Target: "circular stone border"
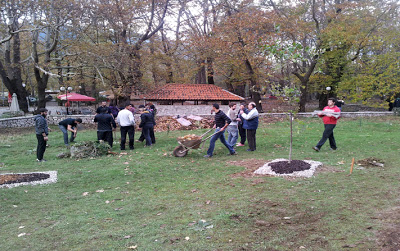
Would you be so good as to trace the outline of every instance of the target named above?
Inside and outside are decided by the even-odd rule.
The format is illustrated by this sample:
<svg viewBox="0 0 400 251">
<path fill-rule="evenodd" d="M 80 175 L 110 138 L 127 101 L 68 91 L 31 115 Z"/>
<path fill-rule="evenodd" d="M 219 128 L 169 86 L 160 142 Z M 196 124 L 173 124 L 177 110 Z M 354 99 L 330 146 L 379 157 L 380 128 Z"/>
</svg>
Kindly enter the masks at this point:
<svg viewBox="0 0 400 251">
<path fill-rule="evenodd" d="M 50 177 L 46 179 L 37 181 L 27 182 L 23 182 L 10 184 L 6 184 L 0 185 L 0 188 L 11 188 L 26 185 L 34 185 L 45 184 L 56 183 L 57 181 L 57 171 L 46 171 L 44 172 L 39 172 L 21 173 L 0 173 L 0 175 L 9 175 L 24 174 L 28 174 L 39 173 L 46 174 L 50 175 Z"/>
<path fill-rule="evenodd" d="M 292 173 L 286 174 L 281 174 L 274 172 L 269 164 L 282 161 L 289 161 L 286 159 L 275 159 L 275 160 L 268 162 L 254 172 L 256 174 L 263 175 L 284 176 L 301 177 L 305 177 L 307 178 L 312 177 L 317 167 L 322 166 L 322 162 L 315 161 L 309 160 L 302 160 L 305 162 L 311 165 L 311 168 L 307 170 L 300 171 L 296 171 Z"/>
</svg>

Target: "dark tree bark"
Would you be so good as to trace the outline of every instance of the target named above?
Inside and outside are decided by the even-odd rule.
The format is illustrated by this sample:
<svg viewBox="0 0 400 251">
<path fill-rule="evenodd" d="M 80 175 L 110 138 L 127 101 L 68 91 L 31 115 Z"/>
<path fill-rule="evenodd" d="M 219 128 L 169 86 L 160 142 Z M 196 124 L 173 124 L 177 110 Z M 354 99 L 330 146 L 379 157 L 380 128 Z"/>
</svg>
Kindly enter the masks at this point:
<svg viewBox="0 0 400 251">
<path fill-rule="evenodd" d="M 258 84 L 257 83 L 255 73 L 251 64 L 249 60 L 247 58 L 245 61 L 245 64 L 249 77 L 250 84 L 251 88 L 250 93 L 254 102 L 255 102 L 257 110 L 260 112 L 263 112 L 261 102 L 261 94 L 258 92 L 253 90 L 257 89 Z"/>
<path fill-rule="evenodd" d="M 198 71 L 195 77 L 195 84 L 207 84 L 206 71 L 205 63 L 204 60 L 199 60 L 197 61 L 198 67 Z"/>
<path fill-rule="evenodd" d="M 18 32 L 11 34 L 8 40 L 4 41 L 5 48 L 4 53 L 4 64 L 0 59 L 0 76 L 4 84 L 10 93 L 16 93 L 17 95 L 19 106 L 22 111 L 28 112 L 27 94 L 26 90 L 22 85 L 23 81 L 21 71 L 21 55 L 20 46 L 21 44 L 19 34 Z M 13 21 L 11 25 L 9 25 L 10 33 L 18 30 L 19 26 L 18 21 L 18 16 L 16 16 Z M 10 12 L 15 12 L 17 11 L 11 8 Z"/>
<path fill-rule="evenodd" d="M 156 10 L 155 10 L 158 5 L 155 0 L 152 0 L 151 11 L 151 16 L 147 24 L 147 27 L 143 35 L 132 45 L 127 46 L 127 42 L 126 29 L 124 29 L 123 34 L 123 42 L 126 47 L 125 49 L 128 53 L 130 61 L 128 72 L 125 83 L 123 83 L 123 89 L 124 97 L 121 97 L 120 101 L 124 102 L 129 101 L 133 91 L 141 85 L 142 81 L 143 74 L 141 70 L 141 59 L 140 50 L 142 46 L 143 42 L 147 41 L 159 31 L 163 26 L 164 20 L 169 4 L 169 0 L 166 0 L 165 4 L 162 9 L 162 13 L 159 19 L 159 24 L 154 28 L 153 26 L 154 18 Z"/>
<path fill-rule="evenodd" d="M 213 62 L 212 58 L 208 57 L 207 60 L 207 83 L 209 84 L 213 84 L 213 85 L 215 84 L 214 79 L 214 75 Z"/>
</svg>

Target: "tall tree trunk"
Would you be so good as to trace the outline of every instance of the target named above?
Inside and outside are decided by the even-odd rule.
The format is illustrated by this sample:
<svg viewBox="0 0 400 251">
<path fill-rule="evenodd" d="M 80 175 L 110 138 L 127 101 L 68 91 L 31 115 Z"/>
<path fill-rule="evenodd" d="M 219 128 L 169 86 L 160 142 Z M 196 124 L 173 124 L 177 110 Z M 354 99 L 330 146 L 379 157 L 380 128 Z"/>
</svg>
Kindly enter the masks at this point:
<svg viewBox="0 0 400 251">
<path fill-rule="evenodd" d="M 299 112 L 305 112 L 305 107 L 307 102 L 308 90 L 308 82 L 301 82 L 300 90 L 301 96 L 300 94 L 299 107 Z"/>
<path fill-rule="evenodd" d="M 245 83 L 241 83 L 237 85 L 236 86 L 235 91 L 234 93 L 242 97 L 246 97 L 246 85 Z"/>
<path fill-rule="evenodd" d="M 213 85 L 215 84 L 214 79 L 214 77 L 213 62 L 212 58 L 208 57 L 207 60 L 207 83 L 209 84 L 213 84 Z"/>
<path fill-rule="evenodd" d="M 206 71 L 205 64 L 204 60 L 198 60 L 197 65 L 198 63 L 198 72 L 196 73 L 195 80 L 195 84 L 206 84 L 207 82 L 206 75 Z"/>
<path fill-rule="evenodd" d="M 235 91 L 234 88 L 233 84 L 228 80 L 229 81 L 226 81 L 227 90 L 230 92 L 234 92 Z"/>
<path fill-rule="evenodd" d="M 99 96 L 97 89 L 97 82 L 96 80 L 97 72 L 94 68 L 93 71 L 93 77 L 92 82 L 90 86 L 91 88 L 90 93 L 91 91 L 91 96 L 97 99 Z"/>
<path fill-rule="evenodd" d="M 173 73 L 172 64 L 170 63 L 166 63 L 167 71 L 167 78 L 166 83 L 171 83 L 175 82 L 173 80 Z"/>
<path fill-rule="evenodd" d="M 301 87 L 300 89 L 301 93 L 299 105 L 299 112 L 305 112 L 305 107 L 307 99 L 308 93 L 308 86 L 310 77 L 317 63 L 318 55 L 315 55 L 313 58 L 309 67 L 304 75 L 297 72 L 292 72 L 300 81 L 302 86 Z"/>
<path fill-rule="evenodd" d="M 250 80 L 250 93 L 254 102 L 255 102 L 257 110 L 260 112 L 263 112 L 261 102 L 261 94 L 258 92 L 252 90 L 257 89 L 257 83 L 255 74 L 252 66 L 249 60 L 247 59 L 245 60 L 245 64 Z"/>
<path fill-rule="evenodd" d="M 11 94 L 16 93 L 17 95 L 19 106 L 22 111 L 28 112 L 27 94 L 26 90 L 22 85 L 23 80 L 22 79 L 20 60 L 20 42 L 19 33 L 15 33 L 9 41 L 5 42 L 4 59 L 5 57 L 4 64 L 0 61 L 0 75 L 3 82 L 6 87 Z M 15 21 L 12 26 L 16 26 L 12 29 L 16 30 L 18 29 L 18 25 Z M 11 48 L 11 41 L 12 43 L 12 51 Z"/>
</svg>

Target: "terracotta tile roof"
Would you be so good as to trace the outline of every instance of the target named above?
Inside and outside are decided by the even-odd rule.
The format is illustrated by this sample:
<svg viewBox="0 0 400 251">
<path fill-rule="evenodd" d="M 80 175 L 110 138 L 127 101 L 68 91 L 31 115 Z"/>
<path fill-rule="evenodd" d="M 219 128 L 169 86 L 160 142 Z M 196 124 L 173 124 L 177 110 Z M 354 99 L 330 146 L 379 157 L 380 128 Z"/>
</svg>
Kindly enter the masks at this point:
<svg viewBox="0 0 400 251">
<path fill-rule="evenodd" d="M 143 95 L 147 100 L 172 100 L 203 101 L 217 101 L 221 100 L 238 101 L 244 100 L 244 98 L 232 93 L 217 86 L 208 84 L 168 84 L 153 92 Z"/>
</svg>

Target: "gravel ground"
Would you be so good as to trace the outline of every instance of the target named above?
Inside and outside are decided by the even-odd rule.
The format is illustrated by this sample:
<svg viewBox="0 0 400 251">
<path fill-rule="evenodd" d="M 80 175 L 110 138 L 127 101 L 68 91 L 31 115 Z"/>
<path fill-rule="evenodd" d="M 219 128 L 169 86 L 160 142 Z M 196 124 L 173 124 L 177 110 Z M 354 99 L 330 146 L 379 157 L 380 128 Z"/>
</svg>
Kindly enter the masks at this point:
<svg viewBox="0 0 400 251">
<path fill-rule="evenodd" d="M 276 159 L 272 161 L 265 164 L 254 172 L 255 174 L 266 175 L 282 176 L 301 177 L 305 177 L 307 178 L 312 177 L 317 167 L 322 166 L 322 163 L 320 162 L 308 160 L 302 160 L 305 162 L 310 164 L 311 168 L 307 170 L 301 171 L 297 171 L 292 173 L 286 174 L 280 174 L 276 173 L 271 169 L 270 164 L 273 163 L 281 161 L 289 161 L 286 159 Z"/>
<path fill-rule="evenodd" d="M 48 174 L 51 176 L 47 179 L 38 181 L 26 182 L 17 183 L 0 185 L 0 188 L 11 188 L 20 186 L 25 185 L 34 185 L 45 184 L 56 183 L 57 181 L 57 171 L 49 171 L 45 172 L 32 172 L 35 173 L 39 173 Z M 4 174 L 0 174 L 0 175 L 15 174 L 30 174 L 28 173 L 8 173 Z"/>
</svg>

